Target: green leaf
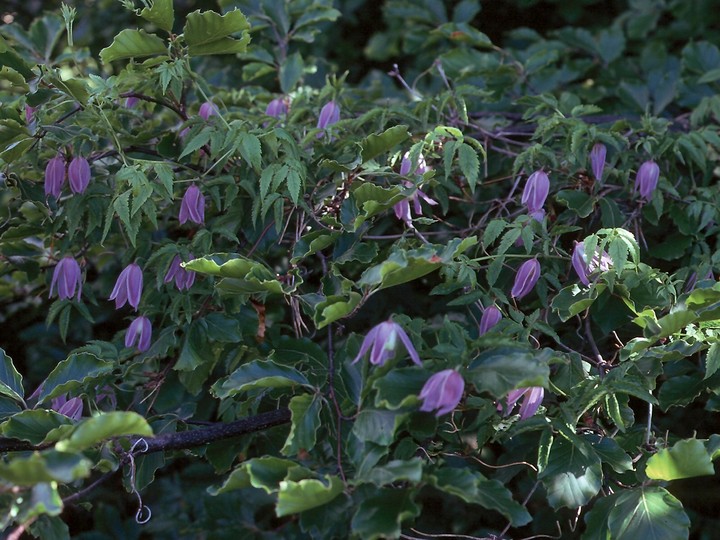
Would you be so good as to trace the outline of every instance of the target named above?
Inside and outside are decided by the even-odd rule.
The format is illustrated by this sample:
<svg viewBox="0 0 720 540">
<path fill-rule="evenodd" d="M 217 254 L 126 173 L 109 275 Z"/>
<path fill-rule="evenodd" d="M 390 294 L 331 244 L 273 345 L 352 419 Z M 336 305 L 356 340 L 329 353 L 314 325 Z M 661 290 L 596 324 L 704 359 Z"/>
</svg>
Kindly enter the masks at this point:
<svg viewBox="0 0 720 540">
<path fill-rule="evenodd" d="M 154 0 L 149 7 L 144 7 L 140 13 L 140 16 L 155 24 L 160 28 L 171 34 L 172 31 L 174 16 L 173 0 Z"/>
<path fill-rule="evenodd" d="M 687 439 L 676 442 L 671 449 L 662 449 L 647 460 L 645 473 L 649 478 L 657 480 L 673 480 L 714 474 L 714 468 L 710 457 L 702 441 L 695 439 Z"/>
<path fill-rule="evenodd" d="M 317 394 L 303 394 L 298 396 L 294 396 L 290 401 L 289 408 L 291 412 L 291 428 L 284 446 L 281 451 L 283 455 L 290 456 L 296 455 L 300 450 L 309 451 L 315 446 L 317 431 L 320 426 L 320 411 L 323 403 Z"/>
<path fill-rule="evenodd" d="M 335 321 L 343 318 L 351 314 L 359 304 L 362 299 L 362 295 L 355 292 L 348 292 L 345 296 L 333 295 L 329 296 L 314 306 L 313 320 L 317 328 L 320 329 Z"/>
<path fill-rule="evenodd" d="M 588 309 L 606 289 L 606 285 L 601 282 L 589 288 L 581 287 L 576 284 L 563 288 L 559 292 L 553 299 L 551 305 L 553 310 L 557 312 L 562 321 L 564 322 Z"/>
<path fill-rule="evenodd" d="M 12 359 L 8 356 L 2 348 L 0 348 L 0 395 L 5 395 L 23 404 L 24 391 L 22 384 L 22 377 L 19 372 L 15 369 Z"/>
<path fill-rule="evenodd" d="M 36 409 L 34 410 L 25 410 L 9 418 L 2 426 L 2 433 L 6 437 L 27 441 L 33 444 L 39 444 L 43 442 L 51 431 L 61 426 L 70 425 L 74 422 L 69 418 L 54 411 Z"/>
<path fill-rule="evenodd" d="M 131 435 L 146 436 L 153 437 L 153 432 L 144 417 L 134 412 L 115 411 L 102 414 L 86 419 L 76 425 L 68 438 L 60 441 L 56 445 L 57 450 L 63 452 L 80 452 L 110 438 Z"/>
<path fill-rule="evenodd" d="M 720 343 L 716 342 L 709 347 L 706 357 L 706 372 L 704 378 L 705 380 L 714 374 L 720 366 Z"/>
<path fill-rule="evenodd" d="M 548 360 L 552 353 L 549 349 L 537 351 L 512 347 L 499 347 L 484 351 L 471 362 L 466 373 L 466 380 L 472 383 L 479 392 L 486 392 L 496 397 L 505 396 L 511 389 L 537 386 L 547 386 L 549 374 Z"/>
<path fill-rule="evenodd" d="M 440 490 L 460 498 L 471 504 L 476 504 L 485 508 L 497 511 L 510 521 L 513 526 L 517 527 L 522 526 L 530 522 L 532 518 L 526 509 L 519 503 L 513 500 L 511 492 L 497 480 L 489 480 L 478 473 L 466 468 L 451 468 L 446 467 L 435 470 L 428 478 L 429 483 Z"/>
<path fill-rule="evenodd" d="M 268 456 L 248 460 L 234 470 L 221 486 L 208 488 L 208 493 L 212 495 L 218 495 L 238 489 L 253 487 L 262 489 L 267 493 L 276 493 L 280 488 L 280 483 L 287 477 L 290 470 L 307 471 L 291 460 Z"/>
<path fill-rule="evenodd" d="M 244 53 L 250 40 L 249 30 L 250 26 L 244 15 L 239 10 L 235 9 L 222 15 L 212 11 L 202 11 L 196 10 L 188 15 L 184 29 L 184 39 L 188 46 L 188 51 L 191 56 L 218 54 L 227 54 Z M 237 33 L 241 33 L 240 39 L 236 39 L 230 36 Z"/>
<path fill-rule="evenodd" d="M 115 36 L 112 44 L 100 51 L 101 60 L 106 64 L 116 60 L 161 55 L 166 54 L 167 50 L 165 42 L 160 38 L 154 35 L 146 33 L 144 30 L 137 30 L 125 29 Z"/>
<path fill-rule="evenodd" d="M 295 87 L 302 76 L 304 67 L 302 55 L 299 52 L 295 52 L 287 57 L 280 67 L 279 79 L 281 90 L 284 94 L 289 94 Z"/>
<path fill-rule="evenodd" d="M 555 195 L 555 199 L 560 203 L 564 205 L 582 218 L 588 217 L 594 210 L 595 199 L 590 195 L 582 191 L 570 190 L 561 190 Z"/>
<path fill-rule="evenodd" d="M 364 163 L 384 153 L 389 151 L 397 145 L 411 137 L 407 125 L 397 125 L 386 130 L 380 134 L 371 134 L 360 142 L 362 162 Z"/>
<path fill-rule="evenodd" d="M 586 524 L 585 531 L 581 540 L 609 540 L 608 520 L 610 513 L 615 506 L 618 496 L 624 492 L 619 492 L 608 496 L 597 499 L 594 503 L 591 510 L 585 515 L 584 520 Z"/>
<path fill-rule="evenodd" d="M 77 389 L 85 387 L 111 373 L 114 367 L 114 362 L 102 360 L 93 354 L 84 352 L 70 354 L 67 359 L 59 363 L 48 376 L 44 383 L 37 402 L 42 403 L 47 400 Z"/>
<path fill-rule="evenodd" d="M 240 154 L 245 161 L 257 171 L 260 170 L 262 162 L 261 143 L 257 136 L 246 132 L 240 132 L 237 136 L 237 142 Z"/>
<path fill-rule="evenodd" d="M 304 386 L 310 389 L 312 388 L 305 376 L 296 369 L 267 360 L 256 360 L 243 365 L 236 370 L 230 375 L 216 382 L 212 388 L 213 394 L 222 399 L 257 388 L 284 388 L 298 386 Z"/>
<path fill-rule="evenodd" d="M 41 453 L 37 452 L 22 456 L 15 456 L 9 461 L 0 463 L 0 478 L 7 482 L 21 486 L 28 486 L 43 482 L 52 482 L 69 483 L 75 480 L 89 476 L 93 464 L 82 455 L 65 453 L 49 450 Z"/>
<path fill-rule="evenodd" d="M 660 487 L 642 487 L 637 489 L 622 491 L 616 500 L 615 506 L 608 517 L 608 529 L 613 540 L 635 540 L 642 539 L 665 540 L 680 540 L 689 538 L 690 521 L 680 502 L 666 490 Z"/>
<path fill-rule="evenodd" d="M 367 474 L 361 474 L 355 476 L 355 484 L 371 483 L 379 487 L 403 481 L 418 484 L 422 480 L 423 464 L 422 460 L 418 458 L 414 458 L 407 460 L 393 460 L 381 466 L 376 466 L 367 471 Z"/>
<path fill-rule="evenodd" d="M 420 514 L 420 507 L 413 502 L 414 490 L 394 489 L 387 488 L 379 490 L 361 502 L 352 520 L 351 526 L 354 534 L 365 540 L 375 540 L 383 538 L 398 538 L 401 533 L 401 525 L 403 521 L 413 518 Z"/>
<path fill-rule="evenodd" d="M 551 448 L 547 466 L 538 476 L 545 486 L 549 503 L 557 510 L 562 507 L 578 508 L 587 504 L 599 491 L 602 485 L 602 464 L 590 445 L 579 440 L 570 441 L 563 437 L 557 437 Z"/>
<path fill-rule="evenodd" d="M 428 372 L 413 367 L 411 368 L 395 368 L 383 376 L 374 380 L 371 387 L 377 391 L 375 402 L 375 407 L 396 410 L 402 407 L 415 405 L 419 405 L 418 396 L 422 388 L 430 376 Z"/>
<path fill-rule="evenodd" d="M 461 170 L 467 181 L 472 193 L 474 193 L 478 180 L 480 163 L 476 152 L 472 147 L 465 143 L 461 143 L 458 147 L 458 163 Z"/>
<path fill-rule="evenodd" d="M 400 413 L 392 411 L 382 410 L 364 409 L 358 414 L 352 429 L 353 433 L 363 442 L 371 442 L 379 445 L 386 446 L 392 444 L 396 430 L 408 415 L 405 413 Z"/>
<path fill-rule="evenodd" d="M 281 482 L 278 494 L 278 501 L 276 507 L 276 515 L 280 517 L 297 513 L 329 503 L 344 490 L 344 482 L 336 476 L 325 475 L 326 482 L 315 479 L 304 479 L 296 482 L 287 480 Z"/>
<path fill-rule="evenodd" d="M 190 326 L 188 330 L 177 362 L 174 366 L 175 371 L 187 372 L 191 372 L 211 360 L 212 351 L 209 345 L 207 332 L 200 321 L 194 321 Z"/>
</svg>

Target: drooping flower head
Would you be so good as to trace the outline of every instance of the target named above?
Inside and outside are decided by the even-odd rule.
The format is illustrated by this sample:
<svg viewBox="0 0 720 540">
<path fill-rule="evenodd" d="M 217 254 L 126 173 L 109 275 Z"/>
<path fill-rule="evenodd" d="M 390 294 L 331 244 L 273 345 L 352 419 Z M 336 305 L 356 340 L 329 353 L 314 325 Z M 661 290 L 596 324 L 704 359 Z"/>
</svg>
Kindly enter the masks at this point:
<svg viewBox="0 0 720 540">
<path fill-rule="evenodd" d="M 269 102 L 266 108 L 265 113 L 267 115 L 275 118 L 279 118 L 287 113 L 288 109 L 284 99 L 282 98 L 276 98 Z"/>
<path fill-rule="evenodd" d="M 522 398 L 524 398 L 520 407 L 519 413 L 522 420 L 534 415 L 542 402 L 544 395 L 544 387 L 529 387 L 517 389 L 510 391 L 507 397 L 507 405 L 504 409 L 503 415 L 508 416 L 512 411 L 518 401 Z M 498 410 L 503 411 L 502 405 L 498 403 Z"/>
<path fill-rule="evenodd" d="M 48 161 L 45 171 L 45 177 L 44 184 L 46 196 L 51 195 L 57 199 L 60 195 L 65 179 L 66 172 L 65 165 L 65 159 L 59 154 Z"/>
<path fill-rule="evenodd" d="M 605 145 L 601 143 L 595 143 L 590 153 L 590 159 L 592 171 L 594 176 L 597 181 L 601 181 L 605 165 L 607 149 Z"/>
<path fill-rule="evenodd" d="M 152 335 L 152 329 L 151 324 L 148 318 L 144 316 L 139 316 L 132 321 L 126 333 L 125 340 L 125 347 L 130 348 L 137 342 L 137 348 L 139 352 L 146 352 L 150 347 Z"/>
<path fill-rule="evenodd" d="M 77 296 L 76 298 L 79 302 L 82 288 L 82 279 L 80 266 L 74 258 L 67 256 L 58 262 L 54 270 L 51 282 L 50 297 L 52 297 L 56 285 L 59 299 L 72 299 L 77 288 Z"/>
<path fill-rule="evenodd" d="M 485 334 L 495 326 L 499 323 L 502 318 L 502 312 L 495 305 L 491 305 L 486 308 L 483 312 L 480 323 L 479 328 L 479 337 Z"/>
<path fill-rule="evenodd" d="M 113 290 L 108 300 L 115 300 L 116 309 L 121 308 L 127 301 L 136 311 L 139 305 L 143 286 L 143 276 L 142 271 L 136 263 L 130 263 L 119 275 Z"/>
<path fill-rule="evenodd" d="M 584 250 L 584 244 L 581 242 L 575 242 L 575 246 L 573 252 L 571 260 L 574 269 L 580 280 L 585 286 L 589 286 L 590 282 L 590 276 L 597 271 L 607 271 L 612 264 L 609 254 L 604 251 L 599 255 L 596 253 L 589 262 Z"/>
<path fill-rule="evenodd" d="M 374 365 L 382 365 L 395 354 L 398 338 L 402 341 L 408 353 L 415 364 L 422 365 L 419 356 L 410 339 L 402 327 L 398 324 L 390 320 L 388 320 L 377 325 L 370 330 L 363 341 L 360 350 L 352 363 L 356 363 L 362 357 L 372 348 L 370 356 L 370 362 Z"/>
<path fill-rule="evenodd" d="M 164 283 L 168 283 L 174 279 L 177 290 L 188 290 L 194 282 L 195 278 L 195 272 L 189 271 L 185 269 L 181 266 L 182 260 L 180 256 L 176 255 L 173 259 L 167 272 L 164 278 Z M 194 258 L 192 254 L 190 254 L 190 259 Z"/>
<path fill-rule="evenodd" d="M 639 192 L 641 197 L 648 201 L 652 198 L 652 195 L 657 186 L 660 172 L 659 167 L 654 161 L 650 160 L 643 163 L 640 167 L 637 174 L 635 184 L 635 191 Z"/>
<path fill-rule="evenodd" d="M 132 96 L 126 98 L 125 103 L 125 107 L 128 108 L 134 108 L 139 102 L 139 98 Z"/>
<path fill-rule="evenodd" d="M 71 191 L 76 194 L 81 194 L 85 192 L 89 184 L 91 173 L 90 165 L 85 157 L 76 156 L 71 162 L 68 168 L 68 175 Z"/>
<path fill-rule="evenodd" d="M 540 265 L 537 259 L 533 258 L 523 263 L 519 268 L 516 274 L 513 286 L 511 290 L 511 297 L 519 299 L 525 296 L 531 292 L 540 277 Z"/>
<path fill-rule="evenodd" d="M 538 212 L 542 209 L 549 192 L 549 179 L 547 174 L 543 170 L 539 170 L 530 175 L 523 191 L 521 199 L 521 203 L 526 206 L 530 214 Z"/>
<path fill-rule="evenodd" d="M 412 203 L 414 210 L 417 215 L 422 215 L 422 207 L 420 203 L 420 198 L 430 205 L 436 205 L 439 203 L 428 196 L 420 189 L 416 189 L 411 196 L 400 201 L 392 207 L 397 218 L 405 221 L 408 226 L 412 227 L 411 222 L 412 218 L 410 210 L 410 203 Z M 405 182 L 404 184 L 406 188 L 414 188 L 413 184 L 409 182 Z"/>
<path fill-rule="evenodd" d="M 318 120 L 317 127 L 319 129 L 325 129 L 330 126 L 338 122 L 340 117 L 340 109 L 338 105 L 334 101 L 330 101 L 322 107 Z"/>
<path fill-rule="evenodd" d="M 436 411 L 435 415 L 440 416 L 448 413 L 455 409 L 459 403 L 462 397 L 465 383 L 461 375 L 456 371 L 452 369 L 447 369 L 433 375 L 427 380 L 418 397 L 424 402 L 420 408 L 421 411 L 429 412 Z"/>
<path fill-rule="evenodd" d="M 63 394 L 51 400 L 51 409 L 74 420 L 78 420 L 82 417 L 83 407 L 82 399 L 78 397 L 67 399 L 67 394 Z"/>
<path fill-rule="evenodd" d="M 213 102 L 207 101 L 202 104 L 199 109 L 199 115 L 202 119 L 207 121 L 209 117 L 214 115 L 218 115 L 218 111 L 217 107 Z"/>
<path fill-rule="evenodd" d="M 194 183 L 188 187 L 182 199 L 179 217 L 180 224 L 185 224 L 188 220 L 192 222 L 200 225 L 204 224 L 205 204 L 205 199 L 199 188 Z"/>
<path fill-rule="evenodd" d="M 403 157 L 401 162 L 400 173 L 402 175 L 407 175 L 412 174 L 423 175 L 431 168 L 427 166 L 426 161 L 422 153 L 419 154 L 417 164 L 414 170 L 411 171 L 412 165 L 411 157 L 409 152 L 406 152 Z"/>
<path fill-rule="evenodd" d="M 36 110 L 36 108 L 28 105 L 25 105 L 24 110 L 25 119 L 27 124 L 30 125 L 33 123 L 34 117 Z"/>
</svg>

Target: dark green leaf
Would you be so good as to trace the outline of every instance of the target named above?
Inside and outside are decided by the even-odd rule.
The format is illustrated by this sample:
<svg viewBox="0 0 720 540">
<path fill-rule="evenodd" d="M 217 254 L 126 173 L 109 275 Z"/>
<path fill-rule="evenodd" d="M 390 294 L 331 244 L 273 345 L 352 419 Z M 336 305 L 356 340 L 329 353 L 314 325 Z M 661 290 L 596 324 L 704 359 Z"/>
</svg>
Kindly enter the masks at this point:
<svg viewBox="0 0 720 540">
<path fill-rule="evenodd" d="M 166 46 L 162 39 L 152 34 L 148 34 L 142 30 L 137 30 L 125 29 L 116 36 L 110 46 L 105 48 L 100 51 L 100 56 L 102 60 L 106 64 L 116 60 L 161 55 L 167 52 Z"/>
</svg>

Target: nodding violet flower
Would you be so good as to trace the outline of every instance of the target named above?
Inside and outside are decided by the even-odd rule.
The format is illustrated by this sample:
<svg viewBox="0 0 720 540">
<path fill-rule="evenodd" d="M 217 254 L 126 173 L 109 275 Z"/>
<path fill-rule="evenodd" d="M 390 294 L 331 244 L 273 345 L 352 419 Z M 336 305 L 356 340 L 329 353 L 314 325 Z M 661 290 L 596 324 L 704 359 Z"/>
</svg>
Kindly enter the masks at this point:
<svg viewBox="0 0 720 540">
<path fill-rule="evenodd" d="M 409 152 L 406 152 L 403 157 L 401 162 L 400 173 L 402 175 L 407 175 L 413 173 L 413 174 L 422 175 L 430 169 L 427 165 L 424 157 L 422 153 L 418 155 L 418 161 L 415 169 L 411 172 L 412 164 Z"/>
<path fill-rule="evenodd" d="M 33 121 L 36 108 L 32 107 L 28 105 L 25 105 L 24 112 L 26 122 L 29 126 Z"/>
<path fill-rule="evenodd" d="M 652 195 L 657 186 L 659 175 L 659 166 L 654 161 L 650 160 L 643 163 L 638 170 L 635 183 L 635 190 L 638 191 L 641 197 L 648 201 L 652 198 Z"/>
<path fill-rule="evenodd" d="M 608 253 L 604 251 L 600 256 L 596 252 L 590 261 L 587 260 L 584 249 L 584 244 L 580 242 L 575 242 L 575 246 L 571 260 L 574 269 L 580 280 L 585 286 L 589 286 L 590 282 L 590 276 L 597 271 L 606 271 L 610 268 L 612 261 Z"/>
<path fill-rule="evenodd" d="M 164 278 L 164 283 L 168 283 L 174 279 L 177 288 L 182 291 L 183 289 L 188 290 L 194 282 L 195 278 L 195 273 L 191 271 L 186 270 L 181 266 L 182 260 L 178 254 L 173 259 L 167 272 Z M 193 258 L 192 253 L 189 258 Z"/>
<path fill-rule="evenodd" d="M 507 405 L 504 410 L 504 416 L 508 416 L 512 411 L 516 403 L 522 398 L 524 398 L 519 410 L 520 418 L 524 420 L 535 414 L 543 400 L 544 394 L 544 387 L 529 387 L 527 388 L 522 388 L 510 391 L 507 397 Z M 498 410 L 502 410 L 502 405 L 498 405 Z"/>
<path fill-rule="evenodd" d="M 218 115 L 218 110 L 216 105 L 210 101 L 207 101 L 200 106 L 198 115 L 204 120 L 208 120 L 209 116 Z"/>
<path fill-rule="evenodd" d="M 78 397 L 67 399 L 67 395 L 65 394 L 51 400 L 51 409 L 74 420 L 78 420 L 82 417 L 83 407 L 82 399 Z"/>
<path fill-rule="evenodd" d="M 188 220 L 201 225 L 204 223 L 205 203 L 205 199 L 200 190 L 194 183 L 186 191 L 182 199 L 179 217 L 180 224 L 185 224 Z"/>
<path fill-rule="evenodd" d="M 538 212 L 542 209 L 549 192 L 549 179 L 547 174 L 543 171 L 539 170 L 530 175 L 523 191 L 521 199 L 521 203 L 526 206 L 530 214 Z"/>
<path fill-rule="evenodd" d="M 71 191 L 76 194 L 81 194 L 85 192 L 89 184 L 91 173 L 90 165 L 84 157 L 76 156 L 71 162 L 68 168 L 68 175 Z"/>
<path fill-rule="evenodd" d="M 150 346 L 152 334 L 152 329 L 151 324 L 148 318 L 144 316 L 139 316 L 132 321 L 126 333 L 125 340 L 125 347 L 130 348 L 137 342 L 137 348 L 139 352 L 146 352 Z"/>
<path fill-rule="evenodd" d="M 82 280 L 80 267 L 76 260 L 70 256 L 66 256 L 58 262 L 55 268 L 51 282 L 50 297 L 52 297 L 54 290 L 57 284 L 58 297 L 61 299 L 72 299 L 77 288 L 77 300 L 79 301 L 82 288 Z"/>
<path fill-rule="evenodd" d="M 287 114 L 287 106 L 283 98 L 276 98 L 269 102 L 265 111 L 265 114 L 272 117 L 278 118 L 286 114 Z"/>
<path fill-rule="evenodd" d="M 65 178 L 66 173 L 65 166 L 65 160 L 59 153 L 57 156 L 49 160 L 45 170 L 45 182 L 44 184 L 46 196 L 51 195 L 57 199 L 60 195 Z"/>
<path fill-rule="evenodd" d="M 390 320 L 388 320 L 377 325 L 370 330 L 363 341 L 360 350 L 352 363 L 356 363 L 360 358 L 364 356 L 371 347 L 370 360 L 371 364 L 383 366 L 388 359 L 394 355 L 397 344 L 397 338 L 399 337 L 411 358 L 415 364 L 421 365 L 421 361 L 417 352 L 407 334 L 400 325 Z"/>
<path fill-rule="evenodd" d="M 591 166 L 595 179 L 599 181 L 601 180 L 605 164 L 607 149 L 605 145 L 601 143 L 596 143 L 591 150 L 590 157 Z"/>
<path fill-rule="evenodd" d="M 333 101 L 331 101 L 326 104 L 322 108 L 318 119 L 317 128 L 321 129 L 325 129 L 329 126 L 338 122 L 340 117 L 340 110 L 338 105 Z M 323 136 L 320 133 L 319 136 Z"/>
<path fill-rule="evenodd" d="M 126 98 L 125 103 L 125 107 L 128 108 L 133 108 L 138 104 L 139 100 L 139 98 L 131 96 Z"/>
<path fill-rule="evenodd" d="M 495 326 L 499 323 L 502 318 L 502 313 L 495 305 L 491 305 L 486 308 L 483 312 L 480 323 L 479 328 L 479 335 L 481 336 L 485 334 Z"/>
<path fill-rule="evenodd" d="M 516 274 L 513 286 L 511 290 L 511 297 L 519 299 L 525 296 L 531 292 L 540 277 L 540 265 L 537 259 L 533 258 L 523 263 L 519 268 Z"/>
<path fill-rule="evenodd" d="M 402 200 L 394 205 L 393 209 L 397 218 L 404 220 L 412 228 L 411 220 L 410 203 L 411 201 L 415 212 L 418 216 L 422 214 L 422 208 L 419 200 L 422 199 L 430 205 L 438 205 L 437 201 L 431 198 L 419 189 L 416 189 L 410 197 Z M 414 188 L 413 184 L 409 182 L 405 182 L 404 185 L 408 188 Z"/>
<path fill-rule="evenodd" d="M 448 413 L 455 409 L 459 403 L 462 397 L 465 383 L 461 375 L 456 371 L 452 369 L 446 369 L 431 376 L 427 381 L 420 392 L 419 397 L 423 402 L 420 411 L 430 412 L 435 411 L 435 416 L 440 416 Z"/>
<path fill-rule="evenodd" d="M 130 263 L 119 275 L 113 290 L 108 300 L 115 300 L 116 309 L 122 308 L 127 301 L 136 311 L 139 305 L 143 286 L 143 278 L 142 271 L 136 263 Z"/>
</svg>

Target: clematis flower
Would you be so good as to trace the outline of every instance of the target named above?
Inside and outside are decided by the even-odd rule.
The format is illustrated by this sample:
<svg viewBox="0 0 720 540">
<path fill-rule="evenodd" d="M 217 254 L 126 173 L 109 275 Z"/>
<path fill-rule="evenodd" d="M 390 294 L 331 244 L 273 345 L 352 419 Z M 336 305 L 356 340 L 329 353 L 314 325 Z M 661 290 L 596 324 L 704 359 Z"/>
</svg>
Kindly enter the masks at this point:
<svg viewBox="0 0 720 540">
<path fill-rule="evenodd" d="M 76 298 L 79 302 L 82 288 L 82 279 L 80 266 L 74 258 L 67 256 L 58 262 L 54 270 L 51 282 L 50 297 L 52 297 L 54 290 L 57 284 L 58 298 L 63 299 L 72 299 L 77 288 L 77 296 Z"/>
<path fill-rule="evenodd" d="M 370 358 L 371 364 L 381 366 L 394 355 L 397 344 L 397 338 L 399 337 L 411 358 L 415 364 L 421 365 L 420 358 L 409 337 L 400 325 L 390 320 L 388 320 L 377 325 L 370 330 L 363 341 L 360 350 L 352 363 L 359 361 L 367 352 L 372 347 Z"/>
<path fill-rule="evenodd" d="M 502 318 L 502 313 L 495 305 L 491 305 L 486 308 L 483 312 L 480 323 L 479 330 L 479 337 L 485 334 L 495 326 L 499 323 Z"/>
<path fill-rule="evenodd" d="M 637 174 L 635 184 L 635 191 L 639 192 L 641 197 L 648 201 L 652 198 L 652 195 L 657 186 L 659 175 L 659 166 L 654 161 L 650 160 L 643 163 L 640 167 Z"/>
<path fill-rule="evenodd" d="M 27 124 L 29 125 L 33 122 L 35 113 L 36 112 L 36 108 L 28 105 L 25 105 L 24 110 L 25 119 Z"/>
<path fill-rule="evenodd" d="M 91 175 L 91 170 L 88 161 L 84 157 L 76 156 L 71 162 L 68 168 L 68 175 L 71 191 L 76 194 L 83 194 L 88 187 Z"/>
<path fill-rule="evenodd" d="M 125 347 L 129 348 L 133 346 L 137 343 L 137 348 L 139 352 L 146 352 L 150 346 L 152 334 L 152 329 L 151 324 L 148 318 L 144 316 L 139 316 L 132 321 L 126 333 L 125 340 Z"/>
<path fill-rule="evenodd" d="M 325 129 L 331 125 L 337 123 L 340 117 L 340 110 L 338 105 L 334 101 L 330 101 L 322 107 L 318 120 L 317 127 L 319 129 Z M 318 134 L 318 138 L 322 137 L 322 133 Z"/>
<path fill-rule="evenodd" d="M 544 395 L 544 387 L 529 387 L 517 389 L 510 391 L 507 397 L 507 405 L 504 410 L 503 415 L 508 416 L 512 411 L 516 403 L 523 397 L 519 412 L 522 420 L 534 415 L 542 402 Z M 503 411 L 502 405 L 498 404 L 498 410 Z"/>
<path fill-rule="evenodd" d="M 194 282 L 195 278 L 195 272 L 186 270 L 181 266 L 182 260 L 178 254 L 173 259 L 167 272 L 164 278 L 164 283 L 168 283 L 174 280 L 177 288 L 182 291 L 183 289 L 188 290 Z M 190 254 L 190 259 L 194 258 L 192 254 Z"/>
<path fill-rule="evenodd" d="M 612 264 L 609 254 L 604 251 L 599 257 L 597 253 L 592 257 L 592 260 L 588 261 L 584 250 L 584 244 L 580 242 L 576 242 L 571 260 L 573 266 L 580 280 L 585 286 L 589 286 L 590 282 L 590 276 L 597 271 L 607 271 Z"/>
<path fill-rule="evenodd" d="M 218 115 L 218 110 L 215 104 L 209 101 L 207 101 L 201 105 L 199 109 L 199 113 L 198 113 L 200 117 L 207 121 L 209 117 L 214 115 Z"/>
<path fill-rule="evenodd" d="M 139 100 L 139 98 L 131 96 L 132 97 L 127 97 L 125 101 L 125 107 L 128 108 L 133 108 L 138 104 Z"/>
<path fill-rule="evenodd" d="M 46 196 L 51 195 L 57 199 L 60 195 L 65 179 L 66 172 L 65 169 L 65 159 L 59 154 L 49 160 L 45 170 L 45 181 L 44 183 Z"/>
<path fill-rule="evenodd" d="M 400 173 L 402 175 L 407 175 L 411 174 L 412 162 L 411 163 L 410 153 L 406 151 L 401 162 Z M 419 155 L 417 164 L 415 168 L 412 172 L 412 174 L 423 175 L 431 168 L 427 166 L 426 161 L 422 153 Z"/>
<path fill-rule="evenodd" d="M 64 394 L 51 400 L 51 409 L 74 420 L 78 420 L 82 417 L 83 407 L 82 399 L 78 397 L 67 399 L 67 394 Z"/>
<path fill-rule="evenodd" d="M 127 301 L 136 311 L 139 305 L 143 286 L 143 278 L 142 271 L 137 264 L 131 263 L 119 275 L 113 290 L 108 300 L 115 300 L 116 309 L 120 309 Z"/>
<path fill-rule="evenodd" d="M 180 224 L 184 224 L 187 220 L 200 225 L 204 224 L 205 203 L 205 199 L 200 190 L 195 184 L 192 184 L 186 191 L 181 203 L 179 218 Z"/>
<path fill-rule="evenodd" d="M 604 169 L 606 157 L 607 149 L 605 145 L 601 143 L 595 143 L 590 153 L 590 160 L 593 173 L 596 180 L 601 181 Z"/>
<path fill-rule="evenodd" d="M 435 415 L 439 417 L 450 412 L 456 408 L 462 397 L 464 389 L 464 381 L 461 375 L 456 371 L 452 369 L 447 369 L 432 375 L 427 381 L 420 392 L 419 397 L 423 402 L 420 411 L 430 412 L 436 411 Z"/>
<path fill-rule="evenodd" d="M 416 215 L 422 215 L 422 208 L 420 203 L 420 199 L 431 205 L 436 205 L 439 203 L 428 196 L 420 189 L 415 189 L 414 193 L 408 198 L 406 198 L 395 204 L 393 208 L 396 217 L 405 221 L 408 226 L 412 227 L 411 222 L 412 218 L 410 210 L 411 201 Z M 407 188 L 411 188 L 415 187 L 412 183 L 408 182 L 403 183 Z"/>
<path fill-rule="evenodd" d="M 283 98 L 276 98 L 269 102 L 265 111 L 266 116 L 267 115 L 275 118 L 279 118 L 287 113 L 287 106 Z"/>
<path fill-rule="evenodd" d="M 525 296 L 531 292 L 540 277 L 540 265 L 537 259 L 533 258 L 523 263 L 518 270 L 515 277 L 514 284 L 511 290 L 511 297 L 519 299 Z"/>
<path fill-rule="evenodd" d="M 549 179 L 547 174 L 543 170 L 539 170 L 530 175 L 523 191 L 521 199 L 521 203 L 526 206 L 530 214 L 538 212 L 542 209 L 549 192 Z"/>
</svg>

